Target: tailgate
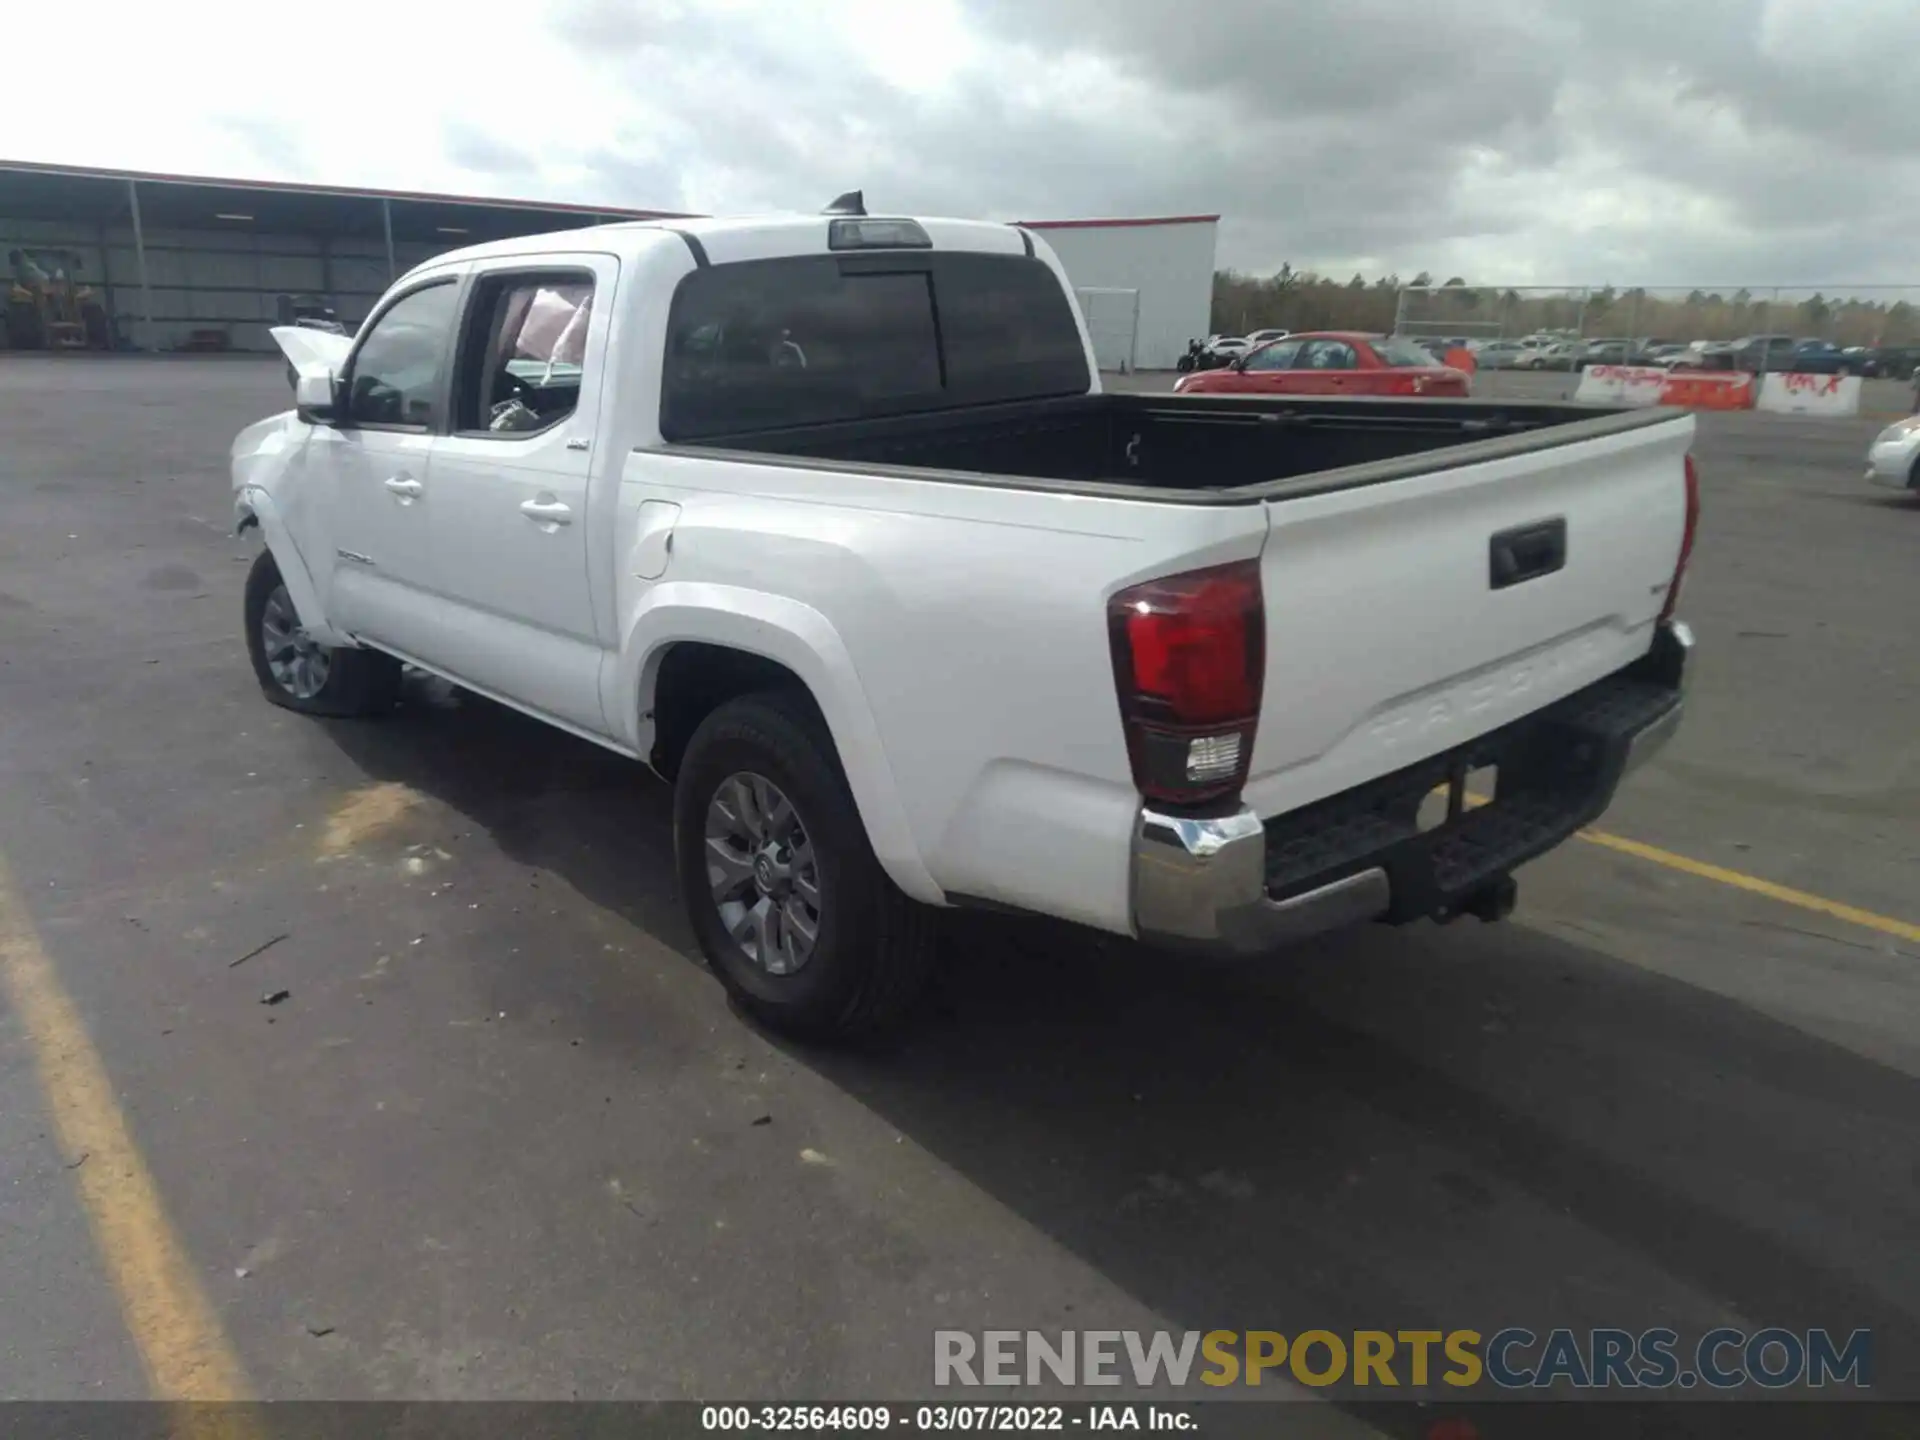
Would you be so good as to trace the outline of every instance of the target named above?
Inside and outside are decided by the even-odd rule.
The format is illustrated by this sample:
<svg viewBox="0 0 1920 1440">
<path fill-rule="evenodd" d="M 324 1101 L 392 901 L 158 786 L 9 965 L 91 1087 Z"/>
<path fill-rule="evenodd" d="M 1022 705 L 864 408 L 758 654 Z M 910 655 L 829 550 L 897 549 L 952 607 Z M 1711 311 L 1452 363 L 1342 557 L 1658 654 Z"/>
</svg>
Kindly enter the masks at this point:
<svg viewBox="0 0 1920 1440">
<path fill-rule="evenodd" d="M 1261 560 L 1267 638 L 1263 704 L 1244 798 L 1263 817 L 1290 810 L 1471 740 L 1570 694 L 1647 653 L 1678 555 L 1685 513 L 1684 459 L 1695 428 L 1689 415 L 1661 423 L 1396 479 L 1268 501 L 1269 532 Z"/>
</svg>

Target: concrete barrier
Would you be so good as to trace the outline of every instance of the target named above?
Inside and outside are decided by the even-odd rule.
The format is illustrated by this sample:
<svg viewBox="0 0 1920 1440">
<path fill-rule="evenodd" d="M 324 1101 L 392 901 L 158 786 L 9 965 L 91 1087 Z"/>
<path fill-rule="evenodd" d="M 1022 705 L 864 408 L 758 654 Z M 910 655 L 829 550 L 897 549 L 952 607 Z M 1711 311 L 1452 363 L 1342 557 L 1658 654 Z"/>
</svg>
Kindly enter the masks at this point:
<svg viewBox="0 0 1920 1440">
<path fill-rule="evenodd" d="M 1683 371 L 1669 375 L 1662 386 L 1660 401 L 1662 405 L 1693 409 L 1744 410 L 1755 405 L 1753 377 L 1743 372 L 1701 371 Z"/>
<path fill-rule="evenodd" d="M 1615 365 L 1592 365 L 1583 367 L 1573 397 L 1575 402 L 1633 406 L 1649 406 L 1660 403 L 1662 385 L 1667 373 L 1658 367 Z"/>
<path fill-rule="evenodd" d="M 1769 373 L 1762 381 L 1756 403 L 1756 409 L 1773 413 L 1850 417 L 1859 414 L 1862 382 L 1860 377 L 1801 373 Z"/>
</svg>

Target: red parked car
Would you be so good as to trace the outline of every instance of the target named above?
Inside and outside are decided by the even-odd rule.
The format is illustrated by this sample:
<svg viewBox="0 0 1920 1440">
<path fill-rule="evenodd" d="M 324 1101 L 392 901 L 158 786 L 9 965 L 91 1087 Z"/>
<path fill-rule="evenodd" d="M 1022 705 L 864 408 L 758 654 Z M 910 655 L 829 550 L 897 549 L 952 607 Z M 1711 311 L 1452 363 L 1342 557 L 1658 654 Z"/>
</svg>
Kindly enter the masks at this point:
<svg viewBox="0 0 1920 1440">
<path fill-rule="evenodd" d="M 1360 332 L 1299 332 L 1248 352 L 1226 368 L 1183 374 L 1173 387 L 1177 393 L 1209 393 L 1463 397 L 1469 394 L 1469 377 L 1464 371 L 1444 365 L 1411 341 Z"/>
</svg>

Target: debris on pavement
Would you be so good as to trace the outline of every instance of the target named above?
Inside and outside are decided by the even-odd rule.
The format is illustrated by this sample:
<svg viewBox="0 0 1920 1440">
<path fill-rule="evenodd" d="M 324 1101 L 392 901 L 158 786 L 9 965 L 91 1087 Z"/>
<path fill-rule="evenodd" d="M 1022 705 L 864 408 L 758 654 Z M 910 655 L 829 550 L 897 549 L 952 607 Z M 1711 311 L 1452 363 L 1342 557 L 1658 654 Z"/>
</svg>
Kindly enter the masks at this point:
<svg viewBox="0 0 1920 1440">
<path fill-rule="evenodd" d="M 83 1152 L 79 1157 L 70 1163 L 64 1165 L 63 1168 L 70 1171 L 75 1170 L 86 1163 L 90 1156 L 90 1152 Z"/>
<path fill-rule="evenodd" d="M 1248 1201 L 1255 1197 L 1256 1189 L 1252 1181 L 1242 1175 L 1230 1173 L 1222 1170 L 1214 1170 L 1200 1177 L 1197 1183 L 1202 1190 L 1221 1197 L 1238 1201 Z"/>
<path fill-rule="evenodd" d="M 270 1006 L 276 1006 L 290 998 L 291 992 L 286 989 L 280 989 L 269 993 L 261 998 L 260 1004 Z"/>
<path fill-rule="evenodd" d="M 277 934 L 229 963 L 228 968 L 236 968 L 290 937 L 290 932 Z"/>
<path fill-rule="evenodd" d="M 334 1333 L 335 1327 L 323 1324 L 308 1323 L 305 1327 L 307 1333 L 311 1336 L 317 1338 L 322 1338 Z"/>
<path fill-rule="evenodd" d="M 757 1127 L 770 1125 L 772 1121 L 771 1115 L 767 1114 L 763 1114 L 753 1120 L 750 1125 Z"/>
</svg>

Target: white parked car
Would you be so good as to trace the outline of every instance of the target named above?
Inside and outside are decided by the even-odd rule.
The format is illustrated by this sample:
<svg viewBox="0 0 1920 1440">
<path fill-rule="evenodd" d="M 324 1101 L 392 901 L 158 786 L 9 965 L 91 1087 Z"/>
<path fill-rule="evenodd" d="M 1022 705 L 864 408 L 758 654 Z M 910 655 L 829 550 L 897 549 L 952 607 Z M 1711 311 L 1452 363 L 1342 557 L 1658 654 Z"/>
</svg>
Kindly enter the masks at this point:
<svg viewBox="0 0 1920 1440">
<path fill-rule="evenodd" d="M 1914 415 L 1895 422 L 1881 431 L 1869 446 L 1866 478 L 1870 483 L 1886 488 L 1920 493 L 1920 415 Z"/>
<path fill-rule="evenodd" d="M 829 1038 L 883 1027 L 906 1014 L 932 963 L 937 906 L 1010 906 L 1161 944 L 1252 954 L 1342 923 L 1505 915 L 1516 868 L 1600 815 L 1619 780 L 1676 726 L 1690 635 L 1673 616 L 1697 515 L 1690 416 L 1459 401 L 1105 394 L 1065 271 L 1039 236 L 1001 224 L 843 216 L 629 223 L 493 242 L 434 257 L 395 282 L 354 338 L 275 330 L 297 370 L 296 408 L 246 428 L 231 449 L 238 526 L 265 539 L 245 588 L 244 641 L 266 698 L 307 715 L 371 715 L 393 705 L 405 661 L 651 767 L 672 784 L 679 886 L 701 951 L 745 1010 L 792 1032 Z M 1468 767 L 1500 767 L 1492 804 L 1463 806 Z M 1455 799 L 1449 822 L 1423 830 L 1421 803 L 1438 784 Z"/>
<path fill-rule="evenodd" d="M 1540 370 L 1570 371 L 1579 369 L 1587 351 L 1583 342 L 1557 342 L 1548 346 L 1525 349 L 1513 363 L 1513 368 Z"/>
</svg>

